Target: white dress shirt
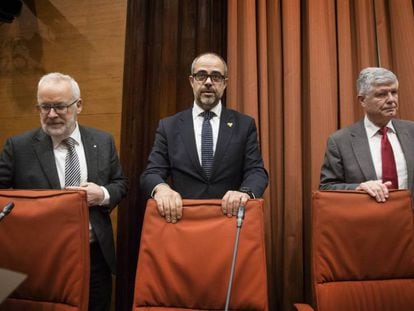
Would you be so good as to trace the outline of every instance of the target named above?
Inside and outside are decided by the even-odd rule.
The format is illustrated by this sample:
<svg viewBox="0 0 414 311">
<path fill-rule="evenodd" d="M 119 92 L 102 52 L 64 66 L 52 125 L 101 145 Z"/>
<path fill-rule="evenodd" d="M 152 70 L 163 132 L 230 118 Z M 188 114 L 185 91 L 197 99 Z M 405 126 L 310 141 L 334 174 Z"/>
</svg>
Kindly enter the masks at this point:
<svg viewBox="0 0 414 311">
<path fill-rule="evenodd" d="M 399 141 L 394 127 L 391 120 L 387 125 L 388 129 L 387 133 L 388 139 L 392 147 L 395 160 L 396 164 L 398 179 L 399 186 L 397 187 L 400 189 L 408 189 L 408 181 L 406 160 Z M 364 124 L 365 128 L 368 138 L 371 154 L 375 169 L 376 174 L 378 179 L 382 179 L 382 170 L 381 147 L 381 141 L 382 135 L 378 132 L 380 128 L 370 121 L 366 115 L 364 119 Z"/>
</svg>

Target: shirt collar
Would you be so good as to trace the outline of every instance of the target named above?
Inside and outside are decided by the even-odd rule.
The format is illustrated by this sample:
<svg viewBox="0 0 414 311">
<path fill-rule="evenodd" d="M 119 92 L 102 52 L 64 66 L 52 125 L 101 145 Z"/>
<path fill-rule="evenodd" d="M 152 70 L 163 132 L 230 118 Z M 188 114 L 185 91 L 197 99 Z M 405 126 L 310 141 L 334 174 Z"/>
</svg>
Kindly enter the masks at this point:
<svg viewBox="0 0 414 311">
<path fill-rule="evenodd" d="M 76 142 L 77 145 L 79 145 L 81 141 L 81 137 L 79 127 L 77 122 L 76 121 L 75 128 L 71 134 L 71 135 L 67 136 L 73 138 Z M 53 137 L 51 137 L 52 139 L 54 149 L 60 147 L 63 140 L 64 139 L 60 140 L 56 139 Z"/>
<path fill-rule="evenodd" d="M 192 112 L 193 120 L 194 120 L 198 117 L 199 117 L 202 112 L 204 112 L 204 110 L 198 105 L 194 101 L 193 106 Z M 220 118 L 222 109 L 222 106 L 221 99 L 218 104 L 211 109 L 212 112 L 214 112 L 216 117 Z"/>
<path fill-rule="evenodd" d="M 364 120 L 364 124 L 367 134 L 368 138 L 370 138 L 377 134 L 380 128 L 381 127 L 376 126 L 373 122 L 368 119 L 367 115 L 365 115 Z M 387 123 L 386 127 L 387 127 L 392 130 L 390 131 L 394 133 L 396 132 L 391 120 Z"/>
</svg>

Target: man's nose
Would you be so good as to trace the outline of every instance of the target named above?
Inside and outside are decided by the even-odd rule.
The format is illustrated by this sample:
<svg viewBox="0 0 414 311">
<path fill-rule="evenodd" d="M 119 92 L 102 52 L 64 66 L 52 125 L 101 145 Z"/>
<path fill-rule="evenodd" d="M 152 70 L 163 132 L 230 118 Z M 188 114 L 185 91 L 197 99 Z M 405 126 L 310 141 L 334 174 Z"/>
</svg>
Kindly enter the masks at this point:
<svg viewBox="0 0 414 311">
<path fill-rule="evenodd" d="M 205 80 L 204 84 L 212 85 L 213 82 L 212 81 L 211 76 L 207 76 L 206 80 Z"/>
<path fill-rule="evenodd" d="M 53 107 L 51 107 L 51 109 L 49 111 L 47 115 L 49 118 L 53 118 L 58 116 L 58 115 Z"/>
<path fill-rule="evenodd" d="M 397 101 L 397 97 L 393 93 L 389 92 L 388 94 L 387 101 L 389 103 L 395 103 Z"/>
<path fill-rule="evenodd" d="M 392 92 L 388 92 L 388 95 L 387 100 L 390 101 L 395 101 L 397 96 Z"/>
</svg>

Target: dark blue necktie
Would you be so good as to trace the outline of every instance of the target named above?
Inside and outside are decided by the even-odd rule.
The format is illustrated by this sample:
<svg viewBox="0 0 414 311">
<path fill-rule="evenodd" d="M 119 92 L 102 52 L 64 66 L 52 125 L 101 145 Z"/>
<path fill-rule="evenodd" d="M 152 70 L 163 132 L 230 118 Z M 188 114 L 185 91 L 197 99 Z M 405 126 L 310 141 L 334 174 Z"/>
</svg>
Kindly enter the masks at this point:
<svg viewBox="0 0 414 311">
<path fill-rule="evenodd" d="M 213 138 L 212 127 L 209 120 L 215 116 L 214 112 L 209 111 L 205 111 L 200 115 L 204 118 L 202 127 L 201 138 L 201 160 L 202 166 L 207 177 L 210 178 L 213 166 L 214 155 L 213 152 Z"/>
</svg>

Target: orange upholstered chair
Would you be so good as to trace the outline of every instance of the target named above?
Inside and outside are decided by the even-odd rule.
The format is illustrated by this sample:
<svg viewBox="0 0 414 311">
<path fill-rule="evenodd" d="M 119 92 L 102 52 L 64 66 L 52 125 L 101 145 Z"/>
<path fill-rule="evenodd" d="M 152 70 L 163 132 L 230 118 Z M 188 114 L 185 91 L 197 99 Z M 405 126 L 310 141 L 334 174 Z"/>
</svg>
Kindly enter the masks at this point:
<svg viewBox="0 0 414 311">
<path fill-rule="evenodd" d="M 167 223 L 158 213 L 154 200 L 149 200 L 147 206 L 142 233 L 137 270 L 133 310 L 163 310 L 167 309 L 182 310 L 223 310 L 226 302 L 227 287 L 231 268 L 233 249 L 236 233 L 236 217 L 228 218 L 221 213 L 221 200 L 184 200 L 183 219 L 175 224 Z M 246 213 L 243 225 L 241 229 L 230 304 L 228 309 L 235 310 L 267 310 L 267 287 L 263 216 L 263 200 L 249 200 L 246 207 Z"/>
<path fill-rule="evenodd" d="M 312 284 L 314 297 L 315 309 L 319 311 L 414 311 L 414 219 L 410 193 L 406 191 L 392 191 L 386 203 L 378 203 L 366 193 L 352 191 L 322 191 L 313 193 L 312 210 L 311 241 Z M 311 306 L 296 304 L 298 310 L 312 310 Z"/>
<path fill-rule="evenodd" d="M 0 222 L 0 267 L 20 272 L 27 275 L 26 279 L 0 307 L 0 310 L 15 311 L 27 310 L 34 311 L 86 311 L 88 307 L 89 281 L 89 249 L 88 210 L 85 192 L 53 190 L 0 190 L 0 207 L 9 202 L 14 202 L 15 206 L 11 213 Z"/>
</svg>

